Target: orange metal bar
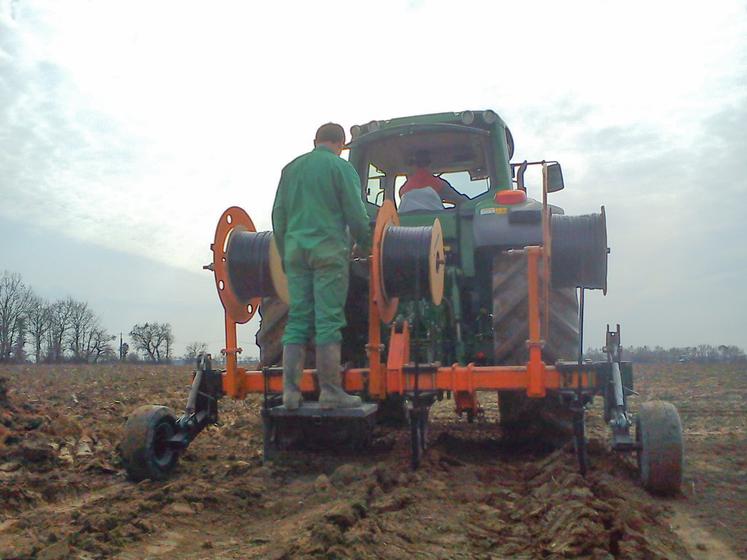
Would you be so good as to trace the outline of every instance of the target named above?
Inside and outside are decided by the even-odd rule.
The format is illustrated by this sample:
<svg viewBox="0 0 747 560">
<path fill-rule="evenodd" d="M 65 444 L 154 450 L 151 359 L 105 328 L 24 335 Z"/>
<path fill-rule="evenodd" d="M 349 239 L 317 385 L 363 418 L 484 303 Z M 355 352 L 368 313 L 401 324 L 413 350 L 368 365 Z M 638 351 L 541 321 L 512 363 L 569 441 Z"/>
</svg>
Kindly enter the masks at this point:
<svg viewBox="0 0 747 560">
<path fill-rule="evenodd" d="M 545 368 L 541 353 L 543 343 L 541 339 L 539 300 L 539 278 L 538 269 L 539 260 L 542 255 L 542 248 L 534 246 L 526 248 L 528 263 L 528 303 L 529 337 L 527 343 L 529 350 L 529 361 L 527 367 L 527 396 L 532 397 L 544 397 L 546 393 L 546 381 L 543 372 Z"/>
<path fill-rule="evenodd" d="M 369 257 L 369 268 L 371 280 L 369 282 L 369 311 L 368 334 L 369 341 L 366 347 L 369 365 L 370 374 L 369 381 L 369 392 L 372 397 L 382 399 L 386 397 L 386 389 L 385 378 L 381 361 L 381 355 L 383 348 L 381 341 L 381 321 L 375 295 L 375 290 L 373 278 L 373 270 L 372 257 Z"/>
<path fill-rule="evenodd" d="M 237 367 L 237 354 L 242 352 L 242 348 L 238 347 L 236 323 L 229 314 L 228 310 L 225 310 L 225 317 L 226 347 L 221 351 L 226 357 L 226 371 L 223 378 L 223 390 L 228 396 L 238 399 L 245 397 L 245 392 L 242 392 L 242 383 L 243 379 Z"/>
<path fill-rule="evenodd" d="M 418 387 L 422 391 L 437 390 L 457 392 L 462 391 L 470 392 L 466 388 L 471 387 L 472 391 L 527 390 L 529 385 L 528 366 L 477 366 L 470 364 L 466 366 L 439 367 L 435 372 L 421 372 Z M 540 372 L 543 386 L 550 390 L 577 388 L 579 377 L 578 373 L 563 375 L 552 366 L 543 366 Z M 242 378 L 241 393 L 262 393 L 264 389 L 264 377 L 262 371 L 248 371 L 238 367 L 237 372 Z M 365 367 L 347 370 L 345 376 L 345 390 L 353 392 L 363 391 L 371 375 L 371 371 Z M 414 373 L 401 372 L 400 390 L 389 390 L 389 394 L 415 391 Z M 305 369 L 300 384 L 302 392 L 313 392 L 315 388 L 315 370 Z M 282 375 L 274 375 L 269 378 L 268 387 L 269 392 L 278 393 L 282 391 Z M 581 372 L 581 383 L 583 388 L 594 388 L 596 383 L 594 373 Z"/>
<path fill-rule="evenodd" d="M 403 366 L 409 362 L 410 345 L 409 326 L 406 320 L 402 326 L 402 331 L 397 333 L 396 325 L 392 325 L 387 359 L 386 382 L 387 392 L 402 394 L 404 387 L 404 380 L 402 372 Z"/>
<path fill-rule="evenodd" d="M 549 334 L 550 310 L 551 253 L 552 249 L 550 220 L 551 218 L 551 212 L 548 203 L 548 193 L 547 189 L 549 181 L 547 167 L 547 163 L 543 162 L 542 172 L 543 176 L 543 196 L 542 219 L 543 251 L 542 255 L 543 267 L 543 280 L 542 284 L 543 302 L 542 301 L 543 324 L 542 335 L 547 338 Z"/>
</svg>

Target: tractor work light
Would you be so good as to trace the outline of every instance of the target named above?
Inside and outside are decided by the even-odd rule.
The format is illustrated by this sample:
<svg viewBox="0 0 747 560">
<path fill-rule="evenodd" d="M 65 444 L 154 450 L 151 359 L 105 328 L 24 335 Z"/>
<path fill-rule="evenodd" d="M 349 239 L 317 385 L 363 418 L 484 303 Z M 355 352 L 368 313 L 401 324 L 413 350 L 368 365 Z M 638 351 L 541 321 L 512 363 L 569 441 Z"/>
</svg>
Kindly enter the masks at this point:
<svg viewBox="0 0 747 560">
<path fill-rule="evenodd" d="M 501 190 L 496 193 L 495 199 L 498 204 L 505 205 L 513 205 L 522 203 L 526 201 L 527 197 L 526 192 L 519 190 Z"/>
<path fill-rule="evenodd" d="M 354 139 L 361 135 L 361 126 L 359 125 L 353 125 L 350 130 L 352 140 L 353 139 Z"/>
<path fill-rule="evenodd" d="M 378 130 L 379 130 L 380 126 L 379 122 L 377 121 L 371 121 L 367 126 L 367 132 L 374 132 Z"/>
<path fill-rule="evenodd" d="M 492 110 L 487 110 L 483 112 L 482 117 L 485 122 L 490 125 L 495 124 L 498 120 L 498 115 Z"/>
<path fill-rule="evenodd" d="M 463 124 L 467 125 L 471 125 L 474 121 L 475 120 L 475 116 L 473 112 L 469 110 L 462 112 L 461 121 L 462 119 Z"/>
</svg>

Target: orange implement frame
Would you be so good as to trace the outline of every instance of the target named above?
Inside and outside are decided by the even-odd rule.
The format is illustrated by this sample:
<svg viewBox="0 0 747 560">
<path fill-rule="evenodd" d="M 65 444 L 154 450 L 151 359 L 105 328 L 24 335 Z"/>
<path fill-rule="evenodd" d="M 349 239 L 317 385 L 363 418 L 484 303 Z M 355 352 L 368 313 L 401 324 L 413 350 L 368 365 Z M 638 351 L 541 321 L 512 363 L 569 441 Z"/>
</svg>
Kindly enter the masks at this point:
<svg viewBox="0 0 747 560">
<path fill-rule="evenodd" d="M 549 327 L 550 303 L 550 257 L 551 245 L 550 212 L 547 202 L 547 166 L 543 163 L 543 205 L 542 222 L 543 246 L 527 246 L 521 251 L 527 258 L 527 275 L 529 338 L 527 342 L 530 357 L 524 366 L 483 366 L 455 364 L 449 367 L 422 365 L 416 369 L 410 363 L 410 331 L 406 322 L 400 327 L 392 325 L 386 362 L 382 362 L 385 351 L 381 336 L 382 322 L 390 323 L 396 314 L 397 300 L 388 301 L 383 293 L 381 278 L 381 245 L 386 226 L 400 223 L 392 203 L 383 204 L 378 216 L 373 241 L 373 256 L 369 258 L 370 274 L 368 340 L 366 347 L 369 368 L 348 369 L 342 379 L 347 392 L 362 392 L 374 400 L 381 401 L 392 395 L 405 395 L 420 391 L 437 391 L 452 392 L 457 402 L 457 411 L 470 410 L 477 413 L 477 391 L 525 391 L 529 398 L 543 398 L 549 392 L 566 389 L 593 391 L 597 388 L 596 372 L 580 367 L 570 373 L 543 362 L 542 351 Z M 247 307 L 237 305 L 219 282 L 227 283 L 226 264 L 224 251 L 230 226 L 254 230 L 251 220 L 240 209 L 233 207 L 226 211 L 219 224 L 214 243 L 214 264 L 219 291 L 225 312 L 226 347 L 223 351 L 226 356 L 226 370 L 223 377 L 223 392 L 232 398 L 241 399 L 251 393 L 282 393 L 282 379 L 259 370 L 251 371 L 238 367 L 237 356 L 241 351 L 237 343 L 236 325 L 247 321 L 256 310 L 256 302 L 252 301 Z M 314 370 L 305 370 L 300 383 L 302 392 L 315 391 Z"/>
<path fill-rule="evenodd" d="M 549 390 L 576 389 L 580 381 L 582 389 L 596 387 L 595 373 L 583 370 L 569 374 L 560 373 L 554 366 L 547 366 L 542 359 L 542 350 L 540 300 L 540 263 L 543 257 L 544 248 L 533 246 L 525 249 L 528 262 L 529 327 L 529 362 L 522 366 L 477 366 L 473 364 L 442 367 L 422 367 L 418 374 L 417 390 L 422 391 L 449 391 L 474 396 L 477 391 L 522 390 L 530 397 L 543 398 Z M 387 396 L 409 394 L 416 390 L 415 374 L 410 363 L 410 337 L 407 322 L 400 328 L 392 327 L 386 363 L 382 362 L 384 348 L 381 342 L 381 318 L 373 297 L 369 297 L 369 340 L 367 346 L 370 367 L 350 369 L 344 373 L 344 390 L 351 392 L 364 392 L 375 400 L 384 400 Z M 237 366 L 235 355 L 238 350 L 236 339 L 236 323 L 226 310 L 227 360 L 223 383 L 224 394 L 240 400 L 250 393 L 282 393 L 282 379 L 278 376 L 266 376 L 262 370 L 251 371 Z M 312 393 L 315 389 L 314 370 L 305 370 L 300 385 L 302 391 Z"/>
</svg>

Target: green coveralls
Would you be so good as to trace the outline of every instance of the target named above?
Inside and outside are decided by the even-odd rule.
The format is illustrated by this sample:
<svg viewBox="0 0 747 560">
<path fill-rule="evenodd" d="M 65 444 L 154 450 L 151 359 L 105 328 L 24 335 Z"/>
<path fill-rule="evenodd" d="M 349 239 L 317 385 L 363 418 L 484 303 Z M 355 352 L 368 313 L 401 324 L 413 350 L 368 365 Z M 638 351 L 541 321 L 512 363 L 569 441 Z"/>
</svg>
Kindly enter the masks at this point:
<svg viewBox="0 0 747 560">
<path fill-rule="evenodd" d="M 341 329 L 346 325 L 344 310 L 348 288 L 350 240 L 346 231 L 348 227 L 356 243 L 365 248 L 370 246 L 369 220 L 361 198 L 360 180 L 353 166 L 324 146 L 319 146 L 312 151 L 297 158 L 283 169 L 272 212 L 274 235 L 287 277 L 290 297 L 289 315 L 283 338 L 283 344 L 304 344 L 315 336 L 315 342 L 320 345 L 341 342 Z"/>
</svg>

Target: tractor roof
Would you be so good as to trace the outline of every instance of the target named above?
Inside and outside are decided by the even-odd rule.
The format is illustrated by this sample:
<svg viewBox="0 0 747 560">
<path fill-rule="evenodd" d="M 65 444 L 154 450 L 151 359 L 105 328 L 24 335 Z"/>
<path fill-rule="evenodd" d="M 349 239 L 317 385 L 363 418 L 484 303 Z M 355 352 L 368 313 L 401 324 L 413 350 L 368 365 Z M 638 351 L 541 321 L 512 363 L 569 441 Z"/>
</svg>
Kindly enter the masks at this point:
<svg viewBox="0 0 747 560">
<path fill-rule="evenodd" d="M 496 128 L 504 128 L 511 156 L 513 152 L 513 140 L 510 132 L 501 118 L 493 110 L 483 110 L 477 111 L 465 110 L 467 111 L 429 114 L 395 118 L 386 120 L 372 121 L 364 125 L 355 125 L 351 127 L 351 141 L 349 146 L 354 149 L 371 142 L 398 137 L 402 139 L 409 136 L 424 134 L 432 134 L 444 137 L 450 137 L 472 133 L 488 136 Z"/>
</svg>

